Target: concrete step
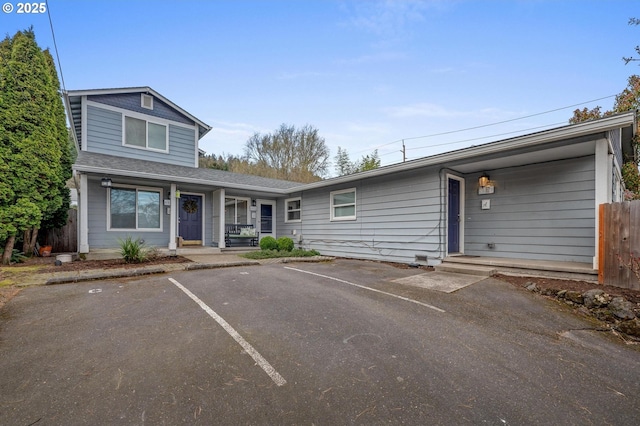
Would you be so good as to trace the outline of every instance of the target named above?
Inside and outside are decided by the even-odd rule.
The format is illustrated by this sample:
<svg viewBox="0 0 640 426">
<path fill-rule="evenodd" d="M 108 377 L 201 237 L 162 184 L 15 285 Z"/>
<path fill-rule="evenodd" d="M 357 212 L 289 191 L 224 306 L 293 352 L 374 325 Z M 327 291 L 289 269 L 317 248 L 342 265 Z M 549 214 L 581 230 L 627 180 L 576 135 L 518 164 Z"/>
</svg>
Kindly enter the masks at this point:
<svg viewBox="0 0 640 426">
<path fill-rule="evenodd" d="M 434 269 L 439 272 L 447 272 L 463 274 L 481 276 L 491 276 L 496 273 L 496 269 L 492 267 L 488 266 L 475 265 L 463 264 L 456 264 L 446 262 L 436 265 Z"/>
</svg>

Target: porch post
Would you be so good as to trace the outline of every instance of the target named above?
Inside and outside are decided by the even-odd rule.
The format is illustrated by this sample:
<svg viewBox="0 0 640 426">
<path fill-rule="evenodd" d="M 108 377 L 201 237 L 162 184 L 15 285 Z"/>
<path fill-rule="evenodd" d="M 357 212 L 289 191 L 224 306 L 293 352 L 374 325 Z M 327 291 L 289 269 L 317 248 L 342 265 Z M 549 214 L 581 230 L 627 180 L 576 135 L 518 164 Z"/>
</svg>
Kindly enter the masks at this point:
<svg viewBox="0 0 640 426">
<path fill-rule="evenodd" d="M 225 249 L 224 238 L 224 199 L 225 195 L 224 188 L 221 188 L 216 190 L 211 193 L 213 200 L 213 211 L 211 215 L 211 219 L 213 220 L 212 226 L 213 232 L 213 241 L 218 240 L 218 248 Z"/>
<path fill-rule="evenodd" d="M 84 174 L 80 174 L 80 185 L 78 197 L 79 215 L 79 220 L 78 253 L 89 253 L 88 234 L 88 182 L 87 175 L 83 173 Z"/>
<path fill-rule="evenodd" d="M 171 183 L 170 194 L 170 233 L 168 249 L 171 250 L 177 250 L 176 235 L 176 213 L 177 209 L 176 190 L 176 183 Z"/>
<path fill-rule="evenodd" d="M 593 263 L 593 268 L 598 270 L 599 264 L 599 255 L 598 251 L 600 238 L 599 233 L 599 226 L 600 222 L 599 207 L 600 204 L 610 203 L 612 200 L 612 155 L 609 154 L 609 145 L 608 140 L 603 138 L 596 141 L 595 154 L 595 204 L 594 208 L 595 212 L 595 227 L 594 231 L 595 239 Z"/>
</svg>

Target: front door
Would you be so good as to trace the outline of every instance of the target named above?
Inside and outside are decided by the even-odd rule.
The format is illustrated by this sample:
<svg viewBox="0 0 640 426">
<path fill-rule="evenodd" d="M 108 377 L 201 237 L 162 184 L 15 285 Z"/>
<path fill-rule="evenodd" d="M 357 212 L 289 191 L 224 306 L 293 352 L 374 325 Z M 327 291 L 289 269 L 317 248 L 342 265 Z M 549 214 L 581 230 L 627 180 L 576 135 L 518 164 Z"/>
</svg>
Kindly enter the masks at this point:
<svg viewBox="0 0 640 426">
<path fill-rule="evenodd" d="M 268 236 L 276 237 L 276 225 L 275 221 L 276 215 L 276 202 L 269 200 L 258 200 L 258 211 L 257 226 L 260 238 Z"/>
<path fill-rule="evenodd" d="M 448 221 L 447 236 L 448 234 L 447 243 L 447 251 L 449 254 L 454 253 L 460 253 L 460 226 L 461 220 L 460 213 L 461 215 L 460 202 L 460 182 L 459 180 L 448 178 Z"/>
<path fill-rule="evenodd" d="M 183 244 L 202 245 L 202 210 L 203 204 L 201 195 L 182 194 L 179 200 L 179 236 L 183 238 Z"/>
</svg>

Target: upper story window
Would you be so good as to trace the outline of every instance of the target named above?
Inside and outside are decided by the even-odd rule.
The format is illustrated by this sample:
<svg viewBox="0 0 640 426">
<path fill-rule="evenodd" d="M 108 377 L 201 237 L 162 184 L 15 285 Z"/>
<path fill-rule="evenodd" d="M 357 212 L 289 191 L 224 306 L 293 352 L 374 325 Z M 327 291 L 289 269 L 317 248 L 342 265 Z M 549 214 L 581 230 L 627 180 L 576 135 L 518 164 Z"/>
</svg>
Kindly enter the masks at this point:
<svg viewBox="0 0 640 426">
<path fill-rule="evenodd" d="M 124 145 L 140 148 L 168 152 L 168 133 L 166 125 L 151 122 L 125 115 L 124 120 L 125 124 L 124 141 Z"/>
<path fill-rule="evenodd" d="M 285 222 L 301 222 L 301 198 L 299 197 L 285 200 L 285 207 L 286 211 Z"/>
<path fill-rule="evenodd" d="M 349 220 L 356 220 L 356 189 L 354 188 L 342 190 L 330 192 L 330 197 L 331 211 L 330 213 L 332 221 Z"/>
</svg>

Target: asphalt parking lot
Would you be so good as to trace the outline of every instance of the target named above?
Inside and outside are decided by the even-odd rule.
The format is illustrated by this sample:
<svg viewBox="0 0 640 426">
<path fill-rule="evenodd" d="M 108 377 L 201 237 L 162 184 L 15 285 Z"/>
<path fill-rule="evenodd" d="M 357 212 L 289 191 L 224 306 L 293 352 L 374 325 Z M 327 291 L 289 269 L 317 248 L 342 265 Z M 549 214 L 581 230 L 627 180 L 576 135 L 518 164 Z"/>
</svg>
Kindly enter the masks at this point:
<svg viewBox="0 0 640 426">
<path fill-rule="evenodd" d="M 370 262 L 339 260 L 329 263 L 279 264 L 184 272 L 134 279 L 87 282 L 25 289 L 0 311 L 0 425 L 146 424 L 550 424 L 597 424 L 636 425 L 640 416 L 640 350 L 624 344 L 559 305 L 495 279 L 487 279 L 449 294 L 401 284 L 392 280 L 424 272 Z"/>
</svg>

